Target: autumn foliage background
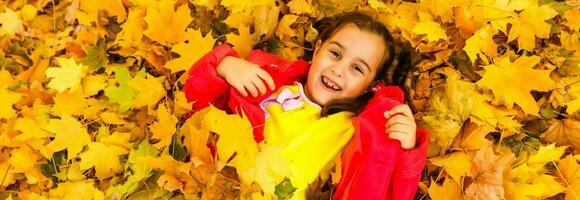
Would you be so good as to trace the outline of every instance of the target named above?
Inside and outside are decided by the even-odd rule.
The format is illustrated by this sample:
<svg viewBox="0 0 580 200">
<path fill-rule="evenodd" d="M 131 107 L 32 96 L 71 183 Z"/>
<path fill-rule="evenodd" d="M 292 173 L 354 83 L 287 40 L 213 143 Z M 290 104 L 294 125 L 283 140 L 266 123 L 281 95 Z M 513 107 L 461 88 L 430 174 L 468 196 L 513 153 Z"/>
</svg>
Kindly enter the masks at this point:
<svg viewBox="0 0 580 200">
<path fill-rule="evenodd" d="M 318 33 L 311 25 L 316 19 L 357 9 L 377 16 L 393 32 L 401 51 L 410 51 L 414 67 L 407 77 L 409 100 L 420 126 L 428 130 L 431 138 L 428 162 L 416 198 L 449 199 L 580 199 L 580 5 L 579 1 L 525 0 L 422 0 L 415 2 L 368 0 L 254 0 L 250 1 L 218 0 L 8 0 L 0 3 L 0 198 L 37 199 L 167 198 L 186 199 L 284 199 L 292 185 L 280 184 L 267 188 L 259 184 L 240 181 L 238 174 L 258 166 L 280 171 L 284 166 L 276 163 L 276 158 L 261 154 L 251 137 L 249 122 L 210 108 L 186 118 L 192 104 L 187 103 L 182 88 L 188 67 L 218 44 L 228 42 L 244 57 L 252 49 L 263 49 L 289 59 L 302 58 L 312 46 Z M 326 198 L 330 192 L 313 185 L 308 195 L 313 198 Z M 217 158 L 213 159 L 207 146 L 208 141 L 218 147 Z M 329 183 L 337 183 L 340 173 L 334 173 Z M 236 149 L 245 149 L 236 158 L 230 159 Z M 243 162 L 252 158 L 256 163 Z"/>
</svg>

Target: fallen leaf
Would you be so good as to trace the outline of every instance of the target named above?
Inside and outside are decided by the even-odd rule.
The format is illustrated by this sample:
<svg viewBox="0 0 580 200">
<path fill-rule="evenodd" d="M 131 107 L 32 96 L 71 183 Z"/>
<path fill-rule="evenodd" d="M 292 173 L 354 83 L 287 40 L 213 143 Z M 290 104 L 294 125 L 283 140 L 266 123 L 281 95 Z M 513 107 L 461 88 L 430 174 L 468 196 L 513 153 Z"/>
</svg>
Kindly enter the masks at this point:
<svg viewBox="0 0 580 200">
<path fill-rule="evenodd" d="M 491 89 L 497 101 L 502 101 L 508 108 L 512 107 L 514 103 L 521 107 L 524 112 L 538 117 L 539 106 L 538 105 L 530 93 L 532 90 L 539 91 L 546 91 L 551 89 L 555 86 L 555 82 L 548 77 L 552 70 L 536 70 L 532 68 L 540 61 L 540 57 L 536 56 L 521 56 L 512 63 L 506 55 L 500 59 L 500 61 L 490 65 L 484 66 L 485 72 L 482 79 L 475 83 L 482 88 Z M 528 80 L 536 80 L 532 82 Z"/>
<path fill-rule="evenodd" d="M 576 120 L 572 119 L 565 119 L 561 120 L 553 119 L 548 121 L 550 127 L 540 136 L 542 140 L 552 143 L 556 142 L 555 143 L 559 145 L 571 145 L 580 150 L 580 122 Z"/>
</svg>

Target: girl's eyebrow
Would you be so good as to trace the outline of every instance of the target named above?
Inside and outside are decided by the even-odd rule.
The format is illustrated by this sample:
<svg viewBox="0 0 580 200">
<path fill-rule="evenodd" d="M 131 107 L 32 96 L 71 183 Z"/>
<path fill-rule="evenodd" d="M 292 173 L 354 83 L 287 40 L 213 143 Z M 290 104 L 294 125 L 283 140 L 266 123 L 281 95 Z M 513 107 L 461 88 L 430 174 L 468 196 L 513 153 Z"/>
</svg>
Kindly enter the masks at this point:
<svg viewBox="0 0 580 200">
<path fill-rule="evenodd" d="M 370 73 L 371 70 L 372 71 L 369 65 L 366 61 L 359 57 L 356 57 L 355 60 L 357 60 L 364 64 Z M 328 43 L 333 44 L 334 44 L 338 46 L 342 49 L 345 49 L 343 45 L 336 41 L 331 41 Z"/>
</svg>

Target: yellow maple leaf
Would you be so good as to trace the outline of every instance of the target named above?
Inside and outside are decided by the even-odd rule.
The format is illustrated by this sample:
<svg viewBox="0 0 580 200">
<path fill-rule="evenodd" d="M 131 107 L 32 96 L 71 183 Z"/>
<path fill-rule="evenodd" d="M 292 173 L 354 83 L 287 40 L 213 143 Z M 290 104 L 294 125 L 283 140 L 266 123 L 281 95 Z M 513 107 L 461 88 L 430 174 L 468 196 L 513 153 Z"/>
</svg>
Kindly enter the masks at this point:
<svg viewBox="0 0 580 200">
<path fill-rule="evenodd" d="M 233 33 L 230 33 L 226 35 L 227 41 L 232 44 L 234 49 L 239 53 L 240 57 L 245 58 L 243 57 L 247 56 L 252 49 L 254 41 L 252 35 L 251 36 L 249 27 L 245 26 L 239 26 L 238 29 L 239 34 L 237 35 Z"/>
<path fill-rule="evenodd" d="M 6 32 L 9 36 L 13 36 L 18 33 L 22 33 L 24 31 L 24 27 L 21 18 L 17 15 L 19 14 L 15 12 L 9 8 L 5 8 L 5 9 L 4 13 L 0 13 L 0 24 L 3 24 L 0 28 L 1 31 L 2 29 L 2 32 L 0 32 L 0 35 L 4 35 Z"/>
<path fill-rule="evenodd" d="M 179 132 L 185 136 L 184 144 L 191 156 L 196 158 L 206 163 L 212 163 L 213 161 L 210 150 L 207 146 L 208 138 L 210 134 L 208 127 L 204 124 L 200 123 L 202 119 L 205 115 L 207 110 L 199 111 L 185 121 Z"/>
<path fill-rule="evenodd" d="M 431 104 L 427 113 L 423 118 L 426 126 L 430 132 L 431 136 L 442 150 L 441 153 L 444 153 L 447 148 L 452 144 L 453 140 L 459 132 L 465 120 L 467 120 L 472 109 L 473 105 L 473 99 L 472 97 L 475 92 L 473 83 L 461 80 L 459 74 L 450 68 L 444 68 L 445 73 L 448 77 L 446 86 L 437 90 L 432 94 L 429 101 Z"/>
<path fill-rule="evenodd" d="M 80 164 L 79 162 L 75 162 L 69 166 L 66 171 L 66 179 L 72 181 L 80 181 L 85 179 L 87 178 L 83 175 L 83 171 L 80 168 Z"/>
<path fill-rule="evenodd" d="M 519 7 L 515 5 L 510 5 L 510 0 L 495 0 L 491 1 L 487 0 L 473 0 L 469 9 L 470 14 L 473 16 L 474 21 L 480 24 L 489 23 L 494 29 L 499 30 L 505 33 L 507 32 L 507 25 L 514 16 L 514 9 Z"/>
<path fill-rule="evenodd" d="M 446 29 L 441 28 L 440 24 L 434 21 L 433 22 L 433 18 L 429 13 L 421 11 L 417 11 L 418 17 L 419 15 L 419 20 L 412 29 L 412 32 L 418 35 L 422 35 L 422 34 L 426 35 L 426 38 L 428 42 L 435 42 L 441 39 L 446 40 L 447 40 L 447 36 L 445 30 Z"/>
<path fill-rule="evenodd" d="M 253 20 L 253 16 L 249 15 L 245 13 L 231 13 L 223 22 L 229 26 L 232 27 L 248 26 L 248 27 L 252 25 Z"/>
<path fill-rule="evenodd" d="M 553 196 L 559 193 L 564 191 L 562 186 L 554 179 L 555 177 L 547 175 L 541 174 L 543 175 L 535 175 L 535 178 L 531 179 L 525 179 L 521 181 L 504 181 L 504 187 L 506 192 L 505 197 L 507 199 L 521 200 L 536 199 L 542 199 Z M 522 179 L 517 176 L 517 175 L 514 178 L 514 180 Z"/>
<path fill-rule="evenodd" d="M 254 140 L 252 132 L 253 130 L 252 126 L 248 120 L 242 118 L 238 115 L 230 115 L 212 106 L 210 106 L 202 122 L 208 127 L 210 131 L 217 133 L 220 137 L 216 145 L 217 146 L 218 164 L 218 169 L 222 168 L 234 153 L 237 153 L 235 157 L 228 164 L 235 167 L 241 171 L 245 171 L 253 166 L 256 159 L 256 155 L 258 150 L 258 146 Z"/>
<path fill-rule="evenodd" d="M 170 191 L 173 191 L 178 189 L 183 190 L 185 185 L 191 184 L 195 184 L 195 180 L 193 180 L 192 171 L 200 168 L 201 167 L 194 168 L 191 163 L 185 163 L 175 160 L 171 156 L 167 155 L 163 155 L 156 158 L 149 156 L 142 158 L 138 161 L 144 163 L 152 168 L 159 169 L 163 170 L 164 175 L 161 175 L 157 181 L 157 183 L 160 187 Z M 206 170 L 211 170 L 209 171 L 195 171 L 195 173 L 205 173 L 200 176 L 212 176 L 216 173 L 215 169 L 210 167 L 211 168 L 203 168 Z M 209 182 L 208 177 L 201 177 L 200 181 L 203 183 Z M 205 167 L 211 165 L 201 165 Z"/>
<path fill-rule="evenodd" d="M 17 135 L 14 139 L 18 141 L 25 141 L 31 139 L 37 139 L 46 138 L 53 135 L 40 128 L 42 127 L 42 126 L 38 124 L 35 120 L 27 117 L 22 117 L 24 118 L 20 118 L 16 119 L 16 125 L 15 123 L 14 129 L 21 132 L 21 134 Z"/>
<path fill-rule="evenodd" d="M 187 39 L 172 46 L 171 50 L 181 56 L 179 58 L 175 58 L 169 61 L 165 65 L 165 67 L 171 70 L 172 73 L 187 70 L 198 60 L 204 55 L 212 50 L 215 40 L 209 33 L 204 38 L 200 30 L 187 29 L 185 38 Z"/>
<path fill-rule="evenodd" d="M 8 71 L 4 69 L 0 69 L 0 88 L 4 88 L 13 86 L 13 85 L 18 83 L 18 81 L 13 78 L 9 71 Z"/>
<path fill-rule="evenodd" d="M 12 170 L 17 173 L 23 173 L 26 177 L 26 182 L 29 184 L 36 184 L 46 179 L 36 167 L 36 162 L 42 157 L 32 149 L 27 146 L 23 146 L 20 148 L 11 150 L 10 155 L 8 162 L 12 166 Z"/>
<path fill-rule="evenodd" d="M 175 133 L 176 129 L 177 118 L 170 113 L 164 105 L 160 105 L 157 111 L 157 115 L 158 121 L 149 126 L 150 130 L 153 134 L 153 139 L 159 139 L 160 141 L 152 146 L 154 146 L 159 149 L 169 146 L 171 142 L 172 138 Z"/>
<path fill-rule="evenodd" d="M 569 27 L 570 29 L 575 30 L 579 30 L 580 28 L 580 11 L 578 8 L 574 9 L 574 8 L 567 11 L 566 12 L 563 17 L 566 19 L 565 25 Z"/>
<path fill-rule="evenodd" d="M 244 12 L 248 14 L 252 12 L 255 7 L 260 6 L 265 6 L 269 7 L 271 6 L 275 6 L 275 1 L 273 0 L 256 0 L 248 1 L 228 0 L 223 0 L 219 2 L 224 6 L 228 8 L 232 11 L 232 13 Z"/>
<path fill-rule="evenodd" d="M 548 121 L 550 126 L 541 136 L 542 140 L 549 142 L 554 142 L 560 145 L 571 145 L 580 150 L 580 122 L 576 120 L 572 119 L 565 119 L 561 120 L 553 119 Z"/>
<path fill-rule="evenodd" d="M 9 156 L 9 152 L 4 152 L 6 153 L 0 153 L 0 171 L 4 172 L 6 173 L 0 173 L 0 176 L 1 180 L 5 180 L 0 183 L 0 186 L 5 187 L 14 183 L 15 182 L 16 182 L 15 176 L 15 172 L 12 170 L 9 169 L 13 167 L 11 165 L 8 161 L 10 157 Z"/>
<path fill-rule="evenodd" d="M 302 14 L 306 14 L 311 16 L 315 16 L 316 14 L 316 9 L 314 9 L 311 3 L 311 1 L 301 0 L 291 0 L 287 5 L 291 12 L 292 13 L 299 15 Z"/>
<path fill-rule="evenodd" d="M 469 8 L 467 7 L 455 7 L 453 11 L 454 11 L 455 25 L 459 30 L 462 37 L 469 37 L 476 31 L 481 28 L 481 27 L 483 23 L 477 19 L 474 15 L 474 13 L 470 12 Z"/>
<path fill-rule="evenodd" d="M 464 152 L 452 152 L 454 153 L 449 153 L 443 156 L 432 158 L 430 160 L 432 164 L 441 167 L 443 167 L 446 172 L 457 182 L 461 182 L 461 177 L 466 176 L 472 176 L 471 172 L 473 155 L 468 154 Z"/>
<path fill-rule="evenodd" d="M 558 177 L 567 185 L 566 189 L 565 194 L 566 192 L 565 200 L 571 200 L 580 199 L 580 166 L 574 157 L 570 155 L 561 160 L 558 161 Z"/>
<path fill-rule="evenodd" d="M 556 181 L 554 176 L 551 176 L 544 173 L 543 167 L 539 168 L 535 167 L 530 167 L 526 162 L 510 170 L 507 170 L 504 179 L 504 188 L 506 193 L 505 195 L 506 199 L 512 199 L 521 200 L 533 198 L 546 198 L 557 194 L 564 191 L 564 187 Z"/>
<path fill-rule="evenodd" d="M 101 191 L 94 187 L 93 181 L 91 179 L 90 181 L 68 182 L 60 183 L 57 188 L 50 190 L 50 197 L 54 198 L 67 200 L 82 199 L 105 200 L 105 195 Z"/>
<path fill-rule="evenodd" d="M 580 107 L 580 76 L 573 76 L 560 78 L 559 76 L 554 76 L 555 80 L 557 83 L 557 88 L 553 89 L 550 96 L 549 101 L 553 107 L 557 107 L 566 106 L 566 113 L 571 114 L 575 113 Z"/>
<path fill-rule="evenodd" d="M 537 167 L 539 168 L 543 167 L 546 163 L 556 161 L 560 159 L 560 158 L 564 153 L 567 147 L 568 146 L 565 146 L 555 147 L 555 143 L 545 146 L 540 146 L 539 150 L 534 154 L 529 157 L 527 162 L 529 166 L 533 167 Z"/>
<path fill-rule="evenodd" d="M 104 123 L 109 124 L 120 125 L 125 124 L 128 122 L 124 120 L 122 116 L 121 117 L 118 113 L 110 112 L 104 112 L 102 113 L 101 114 L 101 119 L 102 119 Z"/>
<path fill-rule="evenodd" d="M 131 150 L 131 143 L 129 142 L 131 135 L 129 132 L 122 132 L 116 131 L 112 133 L 112 134 L 100 139 L 99 142 L 100 142 L 107 145 L 112 145 L 120 147 L 127 151 Z"/>
<path fill-rule="evenodd" d="M 118 50 L 121 55 L 128 56 L 136 51 L 131 48 L 139 45 L 143 36 L 143 32 L 147 24 L 144 19 L 147 9 L 144 7 L 136 7 L 129 12 L 126 22 L 121 25 L 122 30 L 118 34 L 115 40 L 115 43 L 120 45 L 122 49 Z"/>
<path fill-rule="evenodd" d="M 75 13 L 81 24 L 89 26 L 93 23 L 98 21 L 98 16 L 100 11 L 105 11 L 108 16 L 115 16 L 120 23 L 125 21 L 127 14 L 123 5 L 122 0 L 84 0 L 79 2 L 79 9 Z"/>
<path fill-rule="evenodd" d="M 87 131 L 85 127 L 75 119 L 69 116 L 65 115 L 58 119 L 51 119 L 48 124 L 44 129 L 52 133 L 56 134 L 54 139 L 46 147 L 52 152 L 57 152 L 62 150 L 67 149 L 67 159 L 70 160 L 74 159 L 82 150 L 84 146 L 91 142 L 91 138 Z"/>
<path fill-rule="evenodd" d="M 240 173 L 240 179 L 247 178 L 254 181 L 259 184 L 264 192 L 268 194 L 275 194 L 275 189 L 276 185 L 283 181 L 286 177 L 290 177 L 291 173 L 291 164 L 289 160 L 284 158 L 281 153 L 284 149 L 280 146 L 272 145 L 260 145 L 260 152 L 257 153 L 256 158 L 256 164 L 255 169 L 251 169 L 245 172 Z"/>
<path fill-rule="evenodd" d="M 178 91 L 174 92 L 174 113 L 176 116 L 180 116 L 187 113 L 191 111 L 192 106 L 193 102 L 188 102 L 186 97 L 184 91 Z"/>
<path fill-rule="evenodd" d="M 490 141 L 485 138 L 488 134 L 494 130 L 494 127 L 487 125 L 478 125 L 472 122 L 468 124 L 463 127 L 461 132 L 454 140 L 452 147 L 452 149 L 462 150 L 466 151 L 467 150 L 473 150 L 480 149 L 489 145 L 491 145 L 491 141 Z"/>
<path fill-rule="evenodd" d="M 437 17 L 437 16 L 441 18 L 441 22 L 443 23 L 447 23 L 452 21 L 453 19 L 453 13 L 454 15 L 453 9 L 456 7 L 460 7 L 469 5 L 472 1 L 462 0 L 451 1 L 443 0 L 424 0 L 419 2 L 419 5 L 425 8 L 428 8 L 430 13 Z"/>
<path fill-rule="evenodd" d="M 126 150 L 120 147 L 112 145 L 106 145 L 102 143 L 98 142 L 93 142 L 88 144 L 88 151 L 81 153 L 80 169 L 85 170 L 94 167 L 96 172 L 96 177 L 102 180 L 113 176 L 117 173 L 122 172 L 123 168 L 119 160 L 118 156 L 124 154 L 128 153 Z"/>
<path fill-rule="evenodd" d="M 218 3 L 218 0 L 193 0 L 193 2 L 195 5 L 204 6 L 208 9 L 211 10 L 213 10 Z"/>
<path fill-rule="evenodd" d="M 82 114 L 85 119 L 94 120 L 98 119 L 102 116 L 98 115 L 100 114 L 102 109 L 106 106 L 108 101 L 105 99 L 99 99 L 89 98 L 86 103 L 87 104 L 87 108 L 83 111 L 83 114 Z"/>
<path fill-rule="evenodd" d="M 485 72 L 482 79 L 479 80 L 476 84 L 482 88 L 491 89 L 495 97 L 494 100 L 502 100 L 507 107 L 511 108 L 515 102 L 525 113 L 538 116 L 539 107 L 530 93 L 532 90 L 539 91 L 546 91 L 553 88 L 555 86 L 555 82 L 548 77 L 552 70 L 536 70 L 532 68 L 540 61 L 540 57 L 536 56 L 524 56 L 520 57 L 513 62 L 510 61 L 509 56 L 502 56 L 499 62 L 490 65 L 484 66 Z M 528 80 L 534 80 L 532 82 Z"/>
<path fill-rule="evenodd" d="M 550 25 L 544 21 L 550 19 L 559 14 L 548 5 L 537 6 L 537 2 L 532 2 L 528 7 L 518 14 L 518 17 L 514 19 L 510 22 L 512 26 L 509 33 L 508 42 L 518 39 L 518 45 L 520 49 L 531 51 L 535 48 L 535 37 L 542 38 L 549 38 L 550 30 L 551 25 Z"/>
<path fill-rule="evenodd" d="M 83 94 L 85 97 L 89 97 L 95 95 L 100 91 L 104 89 L 107 85 L 107 77 L 103 75 L 87 75 L 82 81 Z"/>
<path fill-rule="evenodd" d="M 148 6 L 146 15 L 144 19 L 147 23 L 147 28 L 144 33 L 147 36 L 153 40 L 161 44 L 175 43 L 182 41 L 185 37 L 185 32 L 187 27 L 192 20 L 189 7 L 185 4 L 174 9 L 177 0 L 161 0 L 163 1 L 152 3 L 154 5 Z"/>
<path fill-rule="evenodd" d="M 580 78 L 578 78 L 577 81 L 567 85 L 565 88 L 566 88 L 566 92 L 571 99 L 573 99 L 567 102 L 566 103 L 567 108 L 566 111 L 567 113 L 572 114 L 579 110 L 580 110 Z"/>
<path fill-rule="evenodd" d="M 56 58 L 57 63 L 61 67 L 53 67 L 46 69 L 46 76 L 52 79 L 47 86 L 50 88 L 56 89 L 57 91 L 62 92 L 65 90 L 70 88 L 75 89 L 80 85 L 81 79 L 83 77 L 87 67 L 85 65 L 76 63 L 73 58 L 66 59 L 64 58 Z"/>
<path fill-rule="evenodd" d="M 494 57 L 497 56 L 497 49 L 498 45 L 493 41 L 493 36 L 498 32 L 489 25 L 485 25 L 475 32 L 471 37 L 467 39 L 464 49 L 472 62 L 476 61 L 478 54 L 485 63 L 489 63 L 489 59 L 485 55 Z"/>
<path fill-rule="evenodd" d="M 151 107 L 157 104 L 158 101 L 166 95 L 166 91 L 161 83 L 166 79 L 164 77 L 156 78 L 149 74 L 145 78 L 137 76 L 128 82 L 129 86 L 139 92 L 133 101 L 133 108 L 139 108 L 143 106 L 147 106 Z"/>
<path fill-rule="evenodd" d="M 450 178 L 446 178 L 441 186 L 438 185 L 435 181 L 431 180 L 431 182 L 430 186 L 428 190 L 429 195 L 432 199 L 443 200 L 450 200 L 461 199 L 461 189 L 458 183 L 452 179 Z"/>
<path fill-rule="evenodd" d="M 259 6 L 255 8 L 252 14 L 254 17 L 254 31 L 253 35 L 256 40 L 265 41 L 269 39 L 273 36 L 275 30 L 278 23 L 278 17 L 280 13 L 280 7 L 276 6 L 270 7 L 263 6 Z"/>
<path fill-rule="evenodd" d="M 14 110 L 13 105 L 18 102 L 22 98 L 22 94 L 15 93 L 5 88 L 0 88 L 0 96 L 2 97 L 0 100 L 0 119 L 8 119 L 16 116 L 16 112 Z"/>
<path fill-rule="evenodd" d="M 482 94 L 475 92 L 473 96 L 472 95 L 474 102 L 470 117 L 472 121 L 480 125 L 485 125 L 494 127 L 498 126 L 506 129 L 514 133 L 518 131 L 521 127 L 520 123 L 514 119 L 517 113 L 515 110 L 511 109 L 499 108 L 490 104 L 488 101 L 490 101 L 492 97 L 488 97 L 489 95 Z"/>
<path fill-rule="evenodd" d="M 87 101 L 84 96 L 82 88 L 78 88 L 73 91 L 69 90 L 61 93 L 57 93 L 57 94 L 54 98 L 55 105 L 52 108 L 52 112 L 58 115 L 82 115 L 87 107 Z"/>
<path fill-rule="evenodd" d="M 368 0 L 368 5 L 372 8 L 376 10 L 388 9 L 389 7 L 390 6 L 386 3 L 380 0 Z"/>
</svg>

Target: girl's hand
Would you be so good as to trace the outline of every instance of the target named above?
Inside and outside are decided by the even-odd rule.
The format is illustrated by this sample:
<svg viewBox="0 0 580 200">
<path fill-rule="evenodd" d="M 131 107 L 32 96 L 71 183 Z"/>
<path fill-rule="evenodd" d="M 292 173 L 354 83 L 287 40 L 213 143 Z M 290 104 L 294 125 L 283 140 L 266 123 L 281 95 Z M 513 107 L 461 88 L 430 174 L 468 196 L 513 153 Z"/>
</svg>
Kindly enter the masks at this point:
<svg viewBox="0 0 580 200">
<path fill-rule="evenodd" d="M 262 69 L 257 65 L 243 59 L 229 56 L 227 56 L 220 62 L 216 69 L 218 75 L 222 77 L 244 97 L 248 96 L 248 91 L 254 97 L 265 94 L 267 91 L 264 81 L 266 82 L 271 90 L 272 90 L 276 87 L 272 78 L 266 71 Z"/>
<path fill-rule="evenodd" d="M 406 104 L 395 106 L 395 107 L 388 111 L 384 112 L 384 115 L 387 120 L 385 127 L 386 127 L 385 131 L 391 139 L 399 140 L 403 149 L 414 149 L 416 142 L 416 124 L 410 107 Z"/>
</svg>

